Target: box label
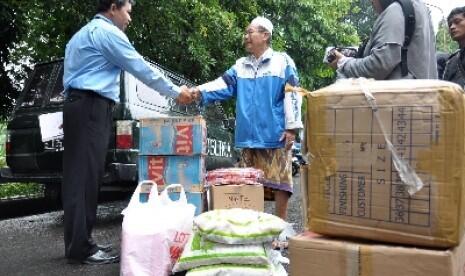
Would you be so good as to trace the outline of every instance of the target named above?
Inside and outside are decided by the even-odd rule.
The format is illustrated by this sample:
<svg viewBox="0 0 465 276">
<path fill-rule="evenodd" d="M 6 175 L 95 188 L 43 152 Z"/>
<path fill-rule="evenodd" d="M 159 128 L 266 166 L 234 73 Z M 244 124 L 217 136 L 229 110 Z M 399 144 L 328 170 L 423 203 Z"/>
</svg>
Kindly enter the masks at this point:
<svg viewBox="0 0 465 276">
<path fill-rule="evenodd" d="M 397 152 L 414 169 L 425 185 L 419 192 L 412 196 L 409 195 L 392 161 L 392 154 L 388 149 L 384 136 L 371 108 L 367 107 L 340 107 L 326 110 L 329 138 L 336 142 L 337 173 L 325 178 L 324 193 L 325 199 L 328 203 L 328 210 L 330 214 L 353 217 L 425 227 L 430 227 L 431 205 L 430 186 L 433 178 L 416 166 L 417 153 L 426 148 L 430 148 L 436 143 L 440 124 L 439 114 L 432 111 L 434 106 L 396 106 L 394 107 L 380 107 L 378 111 L 385 130 Z"/>
<path fill-rule="evenodd" d="M 199 192 L 203 190 L 203 187 L 205 175 L 205 157 L 200 155 L 187 156 L 183 156 L 139 156 L 138 171 L 139 177 L 139 181 L 146 180 L 151 180 L 157 183 L 159 189 L 166 185 L 173 184 L 182 184 L 186 191 Z"/>
<path fill-rule="evenodd" d="M 176 135 L 175 150 L 176 154 L 185 155 L 189 155 L 193 154 L 193 132 L 192 125 L 180 125 L 176 126 Z"/>
</svg>

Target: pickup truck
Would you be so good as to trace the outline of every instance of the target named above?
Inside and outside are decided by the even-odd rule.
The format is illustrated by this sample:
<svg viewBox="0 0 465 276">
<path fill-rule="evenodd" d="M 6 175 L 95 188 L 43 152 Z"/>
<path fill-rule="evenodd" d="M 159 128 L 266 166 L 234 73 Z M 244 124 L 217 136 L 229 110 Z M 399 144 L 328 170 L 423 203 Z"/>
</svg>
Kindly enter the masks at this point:
<svg viewBox="0 0 465 276">
<path fill-rule="evenodd" d="M 120 85 L 120 103 L 115 106 L 113 130 L 106 159 L 106 167 L 101 190 L 129 190 L 134 188 L 138 180 L 137 164 L 139 128 L 139 119 L 151 117 L 203 115 L 207 123 L 207 146 L 206 169 L 211 170 L 216 168 L 233 166 L 237 158 L 233 146 L 233 140 L 232 129 L 233 119 L 227 118 L 219 103 L 202 108 L 195 104 L 184 106 L 178 105 L 175 100 L 161 95 L 145 85 L 129 73 L 122 71 Z M 63 73 L 63 59 L 50 62 L 37 64 L 25 83 L 24 87 L 7 122 L 6 145 L 6 157 L 7 167 L 1 168 L 1 174 L 3 181 L 14 182 L 32 182 L 45 184 L 45 196 L 56 197 L 60 195 L 62 175 L 62 154 L 64 149 L 62 137 L 46 142 L 42 142 L 38 115 L 62 111 L 64 98 L 62 81 Z M 150 63 L 178 85 L 194 86 L 192 82 L 181 76 L 155 63 Z"/>
</svg>

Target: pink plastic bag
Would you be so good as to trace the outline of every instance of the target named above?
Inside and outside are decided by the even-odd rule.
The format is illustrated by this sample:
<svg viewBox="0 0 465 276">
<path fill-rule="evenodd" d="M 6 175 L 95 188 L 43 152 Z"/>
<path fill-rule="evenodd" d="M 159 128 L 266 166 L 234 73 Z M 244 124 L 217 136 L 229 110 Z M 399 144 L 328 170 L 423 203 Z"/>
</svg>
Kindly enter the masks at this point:
<svg viewBox="0 0 465 276">
<path fill-rule="evenodd" d="M 206 181 L 207 185 L 216 185 L 239 184 L 255 184 L 259 183 L 263 180 L 264 176 L 264 172 L 261 170 L 249 167 L 247 168 L 222 168 L 210 171 L 206 175 Z"/>
<path fill-rule="evenodd" d="M 181 185 L 175 184 L 168 186 L 162 194 L 158 197 L 157 186 L 154 182 L 153 184 L 149 199 L 146 203 L 139 202 L 140 185 L 145 182 L 141 182 L 136 189 L 126 209 L 122 212 L 124 216 L 122 228 L 121 261 L 121 266 L 120 275 L 125 276 L 142 276 L 146 275 L 161 276 L 169 275 L 175 262 L 181 253 L 188 238 L 192 231 L 192 226 L 195 210 L 195 206 L 187 203 L 185 192 Z M 180 189 L 180 199 L 177 201 L 173 201 L 168 197 L 167 190 L 174 188 Z"/>
</svg>

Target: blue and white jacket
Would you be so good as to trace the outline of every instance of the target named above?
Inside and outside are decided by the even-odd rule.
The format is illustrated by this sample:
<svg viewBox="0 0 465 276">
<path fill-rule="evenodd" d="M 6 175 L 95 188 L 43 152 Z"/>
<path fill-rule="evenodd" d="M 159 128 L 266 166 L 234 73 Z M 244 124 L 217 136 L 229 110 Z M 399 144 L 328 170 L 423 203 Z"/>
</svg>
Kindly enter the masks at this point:
<svg viewBox="0 0 465 276">
<path fill-rule="evenodd" d="M 294 62 L 286 53 L 276 52 L 269 48 L 258 60 L 252 56 L 239 58 L 234 65 L 216 80 L 206 83 L 198 87 L 202 94 L 202 101 L 203 105 L 219 100 L 226 100 L 232 97 L 236 97 L 236 115 L 235 146 L 239 148 L 284 148 L 284 141 L 279 140 L 286 129 L 299 129 L 303 127 L 301 119 L 301 107 L 302 99 L 299 93 L 293 92 L 284 93 L 286 82 L 295 87 L 299 85 L 298 75 Z"/>
</svg>

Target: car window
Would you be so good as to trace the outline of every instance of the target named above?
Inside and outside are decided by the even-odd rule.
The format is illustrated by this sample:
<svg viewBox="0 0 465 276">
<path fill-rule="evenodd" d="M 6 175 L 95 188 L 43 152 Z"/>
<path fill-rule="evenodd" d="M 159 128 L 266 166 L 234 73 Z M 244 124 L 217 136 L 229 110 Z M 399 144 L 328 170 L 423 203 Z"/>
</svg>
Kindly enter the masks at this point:
<svg viewBox="0 0 465 276">
<path fill-rule="evenodd" d="M 49 104 L 59 104 L 63 103 L 64 99 L 63 90 L 64 92 L 63 81 L 63 63 L 59 63 L 57 69 L 58 75 L 55 82 L 50 95 Z"/>
<path fill-rule="evenodd" d="M 23 94 L 21 101 L 20 107 L 34 107 L 39 106 L 43 103 L 47 90 L 51 83 L 56 82 L 53 80 L 55 73 L 54 67 L 57 65 L 54 63 L 38 65 L 33 72 L 33 75 L 30 82 L 25 89 L 28 89 Z"/>
<path fill-rule="evenodd" d="M 167 102 L 168 104 L 169 110 L 167 110 L 167 114 L 171 116 L 188 115 L 198 115 L 201 111 L 199 106 L 194 104 L 188 105 L 179 105 L 175 99 L 166 97 Z M 165 68 L 158 64 L 153 62 L 149 61 L 150 64 L 164 74 L 164 76 L 171 80 L 175 85 L 180 86 L 185 85 L 189 87 L 195 86 L 195 84 L 189 80 L 178 74 Z"/>
</svg>

